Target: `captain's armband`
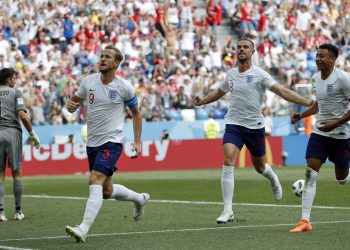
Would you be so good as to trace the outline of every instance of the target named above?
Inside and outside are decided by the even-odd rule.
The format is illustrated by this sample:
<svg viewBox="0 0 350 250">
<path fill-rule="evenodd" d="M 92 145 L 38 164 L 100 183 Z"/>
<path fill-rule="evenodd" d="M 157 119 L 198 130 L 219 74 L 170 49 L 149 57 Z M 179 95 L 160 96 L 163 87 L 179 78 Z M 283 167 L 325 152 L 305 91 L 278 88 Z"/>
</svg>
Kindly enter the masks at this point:
<svg viewBox="0 0 350 250">
<path fill-rule="evenodd" d="M 138 100 L 136 96 L 135 96 L 129 100 L 125 102 L 127 106 L 131 109 L 132 109 L 138 106 Z"/>
</svg>

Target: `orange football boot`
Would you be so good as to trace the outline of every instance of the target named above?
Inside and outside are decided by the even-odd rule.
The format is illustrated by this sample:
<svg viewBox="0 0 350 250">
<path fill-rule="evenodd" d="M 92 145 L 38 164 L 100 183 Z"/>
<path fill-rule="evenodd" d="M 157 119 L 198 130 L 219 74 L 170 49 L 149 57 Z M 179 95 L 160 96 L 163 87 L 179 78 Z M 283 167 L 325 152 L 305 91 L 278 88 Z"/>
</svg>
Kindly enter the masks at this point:
<svg viewBox="0 0 350 250">
<path fill-rule="evenodd" d="M 289 232 L 293 233 L 297 233 L 302 232 L 312 231 L 312 226 L 310 222 L 308 220 L 302 219 L 296 226 L 295 228 L 290 230 Z"/>
</svg>

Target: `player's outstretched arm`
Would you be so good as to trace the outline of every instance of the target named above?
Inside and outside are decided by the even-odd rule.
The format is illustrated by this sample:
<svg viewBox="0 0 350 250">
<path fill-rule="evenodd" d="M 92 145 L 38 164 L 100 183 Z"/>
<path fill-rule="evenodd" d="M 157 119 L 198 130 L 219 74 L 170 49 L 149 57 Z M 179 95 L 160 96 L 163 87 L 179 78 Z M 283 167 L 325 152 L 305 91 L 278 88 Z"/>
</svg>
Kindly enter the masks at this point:
<svg viewBox="0 0 350 250">
<path fill-rule="evenodd" d="M 131 109 L 130 109 L 132 113 L 133 119 L 133 124 L 134 138 L 134 142 L 132 150 L 134 151 L 134 155 L 130 158 L 137 158 L 138 155 L 141 151 L 141 141 L 142 123 L 142 113 L 137 106 Z"/>
<path fill-rule="evenodd" d="M 306 99 L 293 91 L 284 87 L 277 83 L 270 88 L 270 89 L 272 92 L 278 95 L 287 101 L 304 106 L 308 107 L 312 106 L 314 102 L 311 100 Z"/>
<path fill-rule="evenodd" d="M 317 101 L 316 101 L 312 103 L 314 104 L 302 113 L 295 113 L 291 115 L 291 119 L 293 125 L 294 124 L 300 120 L 307 117 L 315 114 L 318 113 L 319 110 Z"/>
<path fill-rule="evenodd" d="M 28 131 L 30 135 L 29 137 L 30 143 L 34 145 L 37 149 L 40 147 L 40 140 L 38 136 L 36 134 L 32 127 L 30 120 L 28 116 L 24 110 L 18 110 L 18 115 L 27 131 Z"/>
<path fill-rule="evenodd" d="M 208 95 L 203 98 L 202 98 L 198 96 L 195 97 L 194 100 L 195 105 L 199 106 L 213 102 L 218 100 L 227 93 L 225 93 L 225 92 L 218 88 L 219 89 L 214 90 L 209 92 Z"/>
<path fill-rule="evenodd" d="M 82 102 L 83 100 L 84 99 L 77 97 L 79 96 L 73 95 L 70 100 L 69 100 L 67 105 L 67 109 L 70 113 L 74 113 L 78 108 Z"/>
</svg>

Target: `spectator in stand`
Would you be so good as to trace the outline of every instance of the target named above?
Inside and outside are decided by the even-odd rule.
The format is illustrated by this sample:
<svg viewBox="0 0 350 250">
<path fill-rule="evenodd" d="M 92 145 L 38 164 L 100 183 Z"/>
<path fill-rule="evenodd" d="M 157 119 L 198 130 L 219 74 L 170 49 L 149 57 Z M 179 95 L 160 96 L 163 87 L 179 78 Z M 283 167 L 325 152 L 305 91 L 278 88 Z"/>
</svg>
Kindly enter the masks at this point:
<svg viewBox="0 0 350 250">
<path fill-rule="evenodd" d="M 152 121 L 152 110 L 148 101 L 147 98 L 143 98 L 141 102 L 140 109 L 141 113 L 142 111 L 143 119 L 146 121 Z"/>
<path fill-rule="evenodd" d="M 305 34 L 309 26 L 309 23 L 312 18 L 312 17 L 306 5 L 302 5 L 300 9 L 300 10 L 297 11 L 297 17 L 295 27 L 300 33 L 301 34 Z"/>
<path fill-rule="evenodd" d="M 216 0 L 208 0 L 207 3 L 206 12 L 207 10 L 207 20 L 208 24 L 212 27 L 212 31 L 215 35 L 216 33 L 216 27 L 218 24 L 219 16 L 220 18 L 219 13 L 221 9 L 219 5 L 220 4 L 217 4 Z"/>
<path fill-rule="evenodd" d="M 193 25 L 193 19 L 191 1 L 189 0 L 181 0 L 183 1 L 179 3 L 180 11 L 180 22 L 181 26 L 186 25 L 184 24 L 189 24 L 190 26 L 191 31 L 193 28 L 192 23 Z"/>
<path fill-rule="evenodd" d="M 161 96 L 157 95 L 156 98 L 156 102 L 154 106 L 153 106 L 151 110 L 152 112 L 152 121 L 166 121 L 166 110 L 162 102 L 162 100 Z"/>
<path fill-rule="evenodd" d="M 81 1 L 73 0 L 69 5 L 63 1 L 27 1 L 12 0 L 10 4 L 5 1 L 0 17 L 3 21 L 0 27 L 0 66 L 17 68 L 19 73 L 17 86 L 22 89 L 30 110 L 32 101 L 31 90 L 38 80 L 48 86 L 53 86 L 44 106 L 45 123 L 52 123 L 49 115 L 54 98 L 50 96 L 57 96 L 58 112 L 62 119 L 61 107 L 66 99 L 76 91 L 79 82 L 84 76 L 98 70 L 93 66 L 105 45 L 111 43 L 120 49 L 126 58 L 118 70 L 118 74 L 130 79 L 138 89 L 140 77 L 144 79 L 144 91 L 140 91 L 140 104 L 142 98 L 147 98 L 152 108 L 156 102 L 154 90 L 160 88 L 156 77 L 161 76 L 166 84 L 159 93 L 167 110 L 177 104 L 177 94 L 186 74 L 193 80 L 193 91 L 206 93 L 216 81 L 212 75 L 235 66 L 236 56 L 232 46 L 225 38 L 213 36 L 213 29 L 207 29 L 209 14 L 201 18 L 192 11 L 199 6 L 192 6 L 191 0 L 168 0 L 108 1 L 96 0 L 90 5 L 82 6 Z M 239 34 L 243 28 L 256 44 L 258 58 L 254 64 L 261 63 L 269 69 L 278 66 L 279 70 L 271 71 L 282 82 L 290 85 L 293 73 L 299 76 L 300 63 L 306 65 L 303 75 L 308 75 L 316 69 L 311 63 L 319 43 L 330 42 L 338 46 L 340 53 L 336 65 L 346 70 L 350 70 L 350 31 L 346 27 L 350 11 L 349 4 L 339 5 L 339 1 L 252 1 L 229 1 L 207 0 L 204 11 L 213 13 L 212 26 L 220 25 L 221 12 L 226 13 Z M 273 103 L 273 97 L 267 96 L 266 103 Z M 217 46 L 217 56 L 213 62 L 213 52 Z M 283 52 L 274 54 L 274 49 L 280 50 L 282 46 Z M 277 106 L 287 107 L 282 100 L 275 100 L 283 102 Z M 285 114 L 284 110 L 273 114 Z M 185 55 L 189 60 L 180 60 Z M 200 78 L 202 83 L 198 84 Z"/>
<path fill-rule="evenodd" d="M 232 28 L 235 34 L 240 35 L 240 33 L 242 22 L 242 15 L 241 6 L 239 3 L 235 5 L 235 10 L 234 10 L 232 15 L 230 19 Z"/>
<path fill-rule="evenodd" d="M 163 1 L 162 0 L 158 0 L 158 5 L 156 9 L 156 13 L 155 26 L 157 30 L 161 33 L 164 38 L 166 37 L 165 28 L 164 30 L 164 25 L 166 21 L 166 15 Z"/>
<path fill-rule="evenodd" d="M 241 7 L 242 19 L 240 33 L 241 36 L 245 34 L 249 34 L 250 31 L 255 29 L 254 28 L 254 27 L 252 18 L 254 14 L 253 4 L 249 1 L 244 1 Z"/>
<path fill-rule="evenodd" d="M 64 36 L 67 42 L 68 44 L 73 37 L 74 37 L 73 22 L 70 18 L 70 13 L 66 13 L 64 16 L 63 24 L 64 32 Z"/>
<path fill-rule="evenodd" d="M 178 28 L 180 27 L 179 12 L 176 1 L 174 0 L 170 0 L 169 3 L 169 5 L 166 10 L 166 15 L 168 24 L 171 24 Z"/>
<path fill-rule="evenodd" d="M 189 97 L 185 94 L 185 90 L 184 86 L 180 86 L 179 91 L 177 95 L 177 101 L 174 103 L 174 107 L 181 109 L 186 109 L 191 108 L 191 102 Z"/>
</svg>

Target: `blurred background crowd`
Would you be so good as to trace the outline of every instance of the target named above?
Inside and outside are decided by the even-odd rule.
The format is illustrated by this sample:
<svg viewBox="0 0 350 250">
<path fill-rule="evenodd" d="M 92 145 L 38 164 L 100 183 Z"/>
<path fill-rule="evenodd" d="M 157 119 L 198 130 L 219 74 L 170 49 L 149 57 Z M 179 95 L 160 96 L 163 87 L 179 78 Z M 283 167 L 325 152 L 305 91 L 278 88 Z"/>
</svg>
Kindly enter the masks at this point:
<svg viewBox="0 0 350 250">
<path fill-rule="evenodd" d="M 0 67 L 15 67 L 19 73 L 16 86 L 23 91 L 34 125 L 86 123 L 86 105 L 82 106 L 76 114 L 69 114 L 65 105 L 70 96 L 78 89 L 81 79 L 90 73 L 98 72 L 97 64 L 100 52 L 107 44 L 112 44 L 121 50 L 125 57 L 118 71 L 119 75 L 131 81 L 136 88 L 141 110 L 146 121 L 186 120 L 214 118 L 222 119 L 227 110 L 227 103 L 224 99 L 203 108 L 194 107 L 193 97 L 197 95 L 205 95 L 223 81 L 226 71 L 236 65 L 235 48 L 238 37 L 245 35 L 255 41 L 257 53 L 253 57 L 254 64 L 263 67 L 280 83 L 309 98 L 311 94 L 310 76 L 316 71 L 315 59 L 317 46 L 327 42 L 338 45 L 340 52 L 337 65 L 350 72 L 350 1 L 346 0 L 196 0 L 60 0 L 55 1 L 39 0 L 2 0 L 0 18 Z M 299 112 L 301 107 L 295 107 L 267 91 L 264 103 L 264 113 L 266 117 L 289 115 L 292 109 Z M 217 31 L 224 26 L 224 33 Z M 131 118 L 128 113 L 126 119 Z"/>
</svg>

